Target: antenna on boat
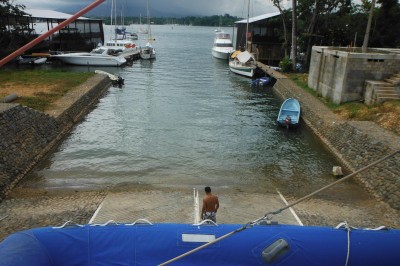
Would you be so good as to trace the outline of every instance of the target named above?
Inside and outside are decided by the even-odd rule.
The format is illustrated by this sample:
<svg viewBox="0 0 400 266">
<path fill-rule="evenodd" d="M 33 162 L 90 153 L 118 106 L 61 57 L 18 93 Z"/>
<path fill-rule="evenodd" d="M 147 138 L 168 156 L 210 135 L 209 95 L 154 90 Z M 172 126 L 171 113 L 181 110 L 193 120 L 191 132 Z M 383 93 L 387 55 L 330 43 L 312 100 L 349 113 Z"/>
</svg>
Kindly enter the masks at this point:
<svg viewBox="0 0 400 266">
<path fill-rule="evenodd" d="M 285 210 L 290 208 L 307 199 L 325 190 L 354 176 L 394 156 L 400 152 L 400 149 L 386 156 L 348 175 L 317 190 L 301 198 L 293 203 L 286 206 L 275 211 L 266 213 L 265 215 L 251 222 L 247 223 L 241 227 L 214 240 L 196 248 L 178 256 L 170 260 L 163 263 L 159 264 L 159 266 L 167 265 L 178 260 L 214 244 L 235 234 L 243 231 L 247 229 L 251 228 L 255 225 L 263 221 L 270 222 L 273 216 L 280 213 Z"/>
</svg>

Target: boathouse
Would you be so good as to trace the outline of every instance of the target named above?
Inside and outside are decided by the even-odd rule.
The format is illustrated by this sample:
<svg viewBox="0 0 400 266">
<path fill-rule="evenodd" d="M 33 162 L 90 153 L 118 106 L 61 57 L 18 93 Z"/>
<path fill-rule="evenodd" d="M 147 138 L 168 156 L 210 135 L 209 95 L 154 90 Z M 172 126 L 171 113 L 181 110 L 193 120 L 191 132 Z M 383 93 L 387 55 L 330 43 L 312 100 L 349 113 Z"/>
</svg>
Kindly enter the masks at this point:
<svg viewBox="0 0 400 266">
<path fill-rule="evenodd" d="M 89 51 L 96 47 L 98 43 L 104 43 L 103 21 L 98 19 L 90 19 L 85 17 L 81 17 L 76 20 L 53 35 L 48 38 L 49 49 L 57 51 Z M 29 9 L 24 11 L 29 15 L 31 22 L 31 27 L 35 30 L 36 34 L 42 34 L 51 29 L 72 16 L 71 14 L 64 13 L 51 10 Z"/>
<path fill-rule="evenodd" d="M 28 51 L 31 52 L 48 52 L 49 50 L 54 51 L 90 51 L 100 43 L 104 43 L 103 21 L 98 19 L 91 19 L 84 17 L 80 17 L 69 25 L 63 28 Z M 23 11 L 27 14 L 21 17 L 11 16 L 1 19 L 9 25 L 5 27 L 11 32 L 17 31 L 19 36 L 24 36 L 23 38 L 25 43 L 17 43 L 13 46 L 21 46 L 42 34 L 55 27 L 59 24 L 72 16 L 71 14 L 64 13 L 51 10 L 31 9 L 27 9 Z M 9 47 L 12 49 L 17 49 L 19 47 Z"/>
<path fill-rule="evenodd" d="M 247 19 L 245 19 L 235 22 L 237 28 L 236 41 L 236 49 L 244 49 L 246 42 L 246 36 L 247 38 L 247 46 L 249 51 L 255 54 L 257 60 L 270 65 L 276 65 L 281 61 L 284 56 L 284 49 L 282 40 L 279 38 L 283 29 L 282 23 L 279 12 L 274 12 L 254 17 L 248 18 L 249 25 L 249 29 L 246 35 Z"/>
</svg>

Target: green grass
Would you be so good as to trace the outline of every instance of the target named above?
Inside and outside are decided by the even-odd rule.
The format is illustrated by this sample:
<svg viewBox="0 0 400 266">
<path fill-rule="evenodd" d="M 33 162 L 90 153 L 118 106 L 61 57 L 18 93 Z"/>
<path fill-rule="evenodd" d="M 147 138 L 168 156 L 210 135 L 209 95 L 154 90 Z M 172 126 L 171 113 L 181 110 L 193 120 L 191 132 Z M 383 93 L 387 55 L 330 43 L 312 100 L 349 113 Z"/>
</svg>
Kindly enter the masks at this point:
<svg viewBox="0 0 400 266">
<path fill-rule="evenodd" d="M 286 74 L 289 78 L 295 82 L 295 84 L 309 93 L 320 100 L 322 102 L 329 108 L 333 110 L 334 110 L 340 106 L 318 95 L 316 91 L 308 86 L 308 74 L 304 73 L 289 73 L 287 74 Z"/>
<path fill-rule="evenodd" d="M 334 112 L 348 119 L 363 121 L 376 121 L 378 116 L 384 114 L 390 113 L 394 113 L 398 114 L 400 109 L 400 101 L 391 101 L 384 104 L 368 106 L 362 103 L 357 101 L 353 102 L 349 102 L 338 105 L 333 103 L 317 94 L 316 91 L 308 87 L 308 74 L 302 73 L 288 73 L 287 76 L 296 83 L 296 85 L 303 89 L 320 100 L 322 102 L 329 108 Z"/>
<path fill-rule="evenodd" d="M 20 96 L 16 102 L 40 111 L 44 111 L 50 108 L 52 103 L 60 98 L 73 88 L 83 83 L 90 77 L 94 75 L 94 73 L 86 72 L 73 72 L 65 71 L 43 70 L 8 70 L 4 71 L 0 71 L 0 97 L 7 96 L 4 92 L 5 85 L 10 86 L 34 89 L 36 92 L 31 96 Z M 40 89 L 46 87 L 51 87 L 51 90 L 46 92 Z"/>
</svg>

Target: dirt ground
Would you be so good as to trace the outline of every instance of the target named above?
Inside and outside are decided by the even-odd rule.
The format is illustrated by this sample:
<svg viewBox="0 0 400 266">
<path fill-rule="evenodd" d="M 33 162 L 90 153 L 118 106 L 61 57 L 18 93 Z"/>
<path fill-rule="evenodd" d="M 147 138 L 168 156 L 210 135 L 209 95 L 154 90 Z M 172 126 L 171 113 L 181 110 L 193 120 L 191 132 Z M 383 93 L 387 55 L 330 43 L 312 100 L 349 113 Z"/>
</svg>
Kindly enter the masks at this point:
<svg viewBox="0 0 400 266">
<path fill-rule="evenodd" d="M 0 95 L 4 95 L 4 96 L 15 93 L 16 94 L 20 97 L 28 97 L 33 96 L 39 92 L 44 93 L 49 93 L 54 90 L 57 86 L 56 84 L 51 86 L 50 85 L 46 85 L 32 84 L 29 86 L 24 85 L 26 84 L 12 83 L 5 83 L 4 85 L 3 83 L 0 93 Z"/>
</svg>

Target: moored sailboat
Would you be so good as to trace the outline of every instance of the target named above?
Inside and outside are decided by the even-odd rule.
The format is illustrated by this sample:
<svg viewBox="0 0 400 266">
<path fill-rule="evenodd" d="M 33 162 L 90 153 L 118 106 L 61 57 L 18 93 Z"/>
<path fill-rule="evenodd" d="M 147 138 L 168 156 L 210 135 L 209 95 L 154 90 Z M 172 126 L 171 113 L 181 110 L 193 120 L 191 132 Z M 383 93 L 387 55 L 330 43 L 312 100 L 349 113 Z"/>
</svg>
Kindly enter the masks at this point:
<svg viewBox="0 0 400 266">
<path fill-rule="evenodd" d="M 140 56 L 141 58 L 146 60 L 153 59 L 156 57 L 156 51 L 152 44 L 155 39 L 153 37 L 151 33 L 151 28 L 150 23 L 151 25 L 150 19 L 149 4 L 149 0 L 147 0 L 147 29 L 148 33 L 147 42 L 145 46 L 140 48 Z"/>
<path fill-rule="evenodd" d="M 250 78 L 254 76 L 257 66 L 256 61 L 254 55 L 247 51 L 247 44 L 248 46 L 247 36 L 249 25 L 249 16 L 250 4 L 250 0 L 248 0 L 248 10 L 246 28 L 246 34 L 245 51 L 236 51 L 230 56 L 229 67 L 231 71 L 235 73 L 243 76 L 250 77 Z"/>
</svg>

